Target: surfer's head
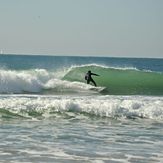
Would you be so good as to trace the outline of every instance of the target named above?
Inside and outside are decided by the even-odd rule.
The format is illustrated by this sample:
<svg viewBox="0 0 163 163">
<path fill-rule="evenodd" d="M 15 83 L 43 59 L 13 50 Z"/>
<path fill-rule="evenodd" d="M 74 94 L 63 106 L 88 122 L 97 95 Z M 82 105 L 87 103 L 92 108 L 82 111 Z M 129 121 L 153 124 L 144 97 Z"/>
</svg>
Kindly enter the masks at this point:
<svg viewBox="0 0 163 163">
<path fill-rule="evenodd" d="M 88 72 L 89 73 L 91 73 L 90 69 Z"/>
</svg>

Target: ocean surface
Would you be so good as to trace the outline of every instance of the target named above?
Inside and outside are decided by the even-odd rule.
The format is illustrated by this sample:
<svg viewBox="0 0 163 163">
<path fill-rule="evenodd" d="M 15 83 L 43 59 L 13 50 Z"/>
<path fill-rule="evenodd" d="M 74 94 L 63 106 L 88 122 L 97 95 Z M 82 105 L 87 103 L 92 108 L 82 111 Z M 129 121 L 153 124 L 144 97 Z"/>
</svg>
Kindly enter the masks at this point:
<svg viewBox="0 0 163 163">
<path fill-rule="evenodd" d="M 163 59 L 128 58 L 90 57 L 62 56 L 16 55 L 0 55 L 0 162 L 5 163 L 55 163 L 81 163 L 85 162 L 92 163 L 148 163 L 163 162 Z M 84 78 L 85 73 L 89 70 L 101 76 L 92 76 L 97 83 L 97 87 L 86 83 Z"/>
</svg>

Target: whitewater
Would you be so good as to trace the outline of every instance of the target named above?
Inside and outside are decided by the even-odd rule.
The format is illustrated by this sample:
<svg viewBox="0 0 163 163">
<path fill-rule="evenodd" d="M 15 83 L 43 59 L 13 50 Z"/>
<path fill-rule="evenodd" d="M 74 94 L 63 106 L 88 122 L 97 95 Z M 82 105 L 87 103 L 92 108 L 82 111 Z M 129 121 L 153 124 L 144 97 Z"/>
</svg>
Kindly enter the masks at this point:
<svg viewBox="0 0 163 163">
<path fill-rule="evenodd" d="M 0 140 L 0 162 L 18 163 L 23 162 L 95 162 L 103 163 L 108 162 L 141 162 L 145 163 L 154 162 L 163 162 L 163 98 L 163 59 L 127 58 L 91 57 L 59 56 L 46 56 L 14 55 L 0 55 Z M 93 77 L 97 84 L 97 88 L 91 84 L 87 84 L 84 78 L 85 73 L 89 70 L 100 75 Z"/>
</svg>

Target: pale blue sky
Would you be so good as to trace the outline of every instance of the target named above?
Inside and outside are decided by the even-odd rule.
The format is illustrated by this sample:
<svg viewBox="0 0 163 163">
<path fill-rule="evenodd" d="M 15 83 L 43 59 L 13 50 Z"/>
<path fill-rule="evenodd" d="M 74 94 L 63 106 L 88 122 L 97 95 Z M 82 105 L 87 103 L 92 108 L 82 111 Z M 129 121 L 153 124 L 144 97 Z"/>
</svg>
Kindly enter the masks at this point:
<svg viewBox="0 0 163 163">
<path fill-rule="evenodd" d="M 32 54 L 70 55 L 88 55 L 130 57 L 163 57 L 163 0 L 0 0 L 0 49 L 5 53 Z"/>
</svg>

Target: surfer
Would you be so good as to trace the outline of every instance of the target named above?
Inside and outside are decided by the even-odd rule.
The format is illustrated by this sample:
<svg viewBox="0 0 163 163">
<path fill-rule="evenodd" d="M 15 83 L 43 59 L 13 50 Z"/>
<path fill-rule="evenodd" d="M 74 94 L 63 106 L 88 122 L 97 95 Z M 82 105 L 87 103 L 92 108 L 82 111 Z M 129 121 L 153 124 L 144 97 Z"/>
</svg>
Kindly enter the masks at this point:
<svg viewBox="0 0 163 163">
<path fill-rule="evenodd" d="M 96 88 L 96 82 L 92 79 L 91 75 L 100 76 L 97 74 L 93 73 L 89 70 L 86 74 L 85 76 L 85 80 L 87 80 L 87 84 L 90 84 L 88 83 L 92 82 Z"/>
</svg>

